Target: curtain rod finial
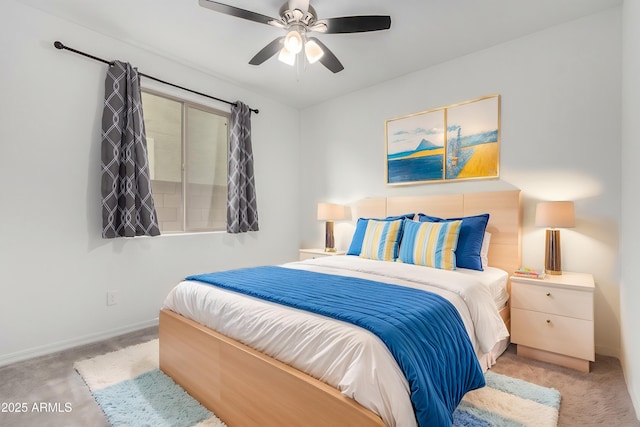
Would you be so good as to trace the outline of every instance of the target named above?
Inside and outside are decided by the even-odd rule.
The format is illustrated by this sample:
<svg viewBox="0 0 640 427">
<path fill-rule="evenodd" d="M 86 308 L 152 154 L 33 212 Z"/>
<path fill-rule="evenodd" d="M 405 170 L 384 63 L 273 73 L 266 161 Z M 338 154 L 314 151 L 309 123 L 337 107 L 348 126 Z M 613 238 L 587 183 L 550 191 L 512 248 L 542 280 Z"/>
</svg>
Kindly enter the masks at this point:
<svg viewBox="0 0 640 427">
<path fill-rule="evenodd" d="M 55 41 L 54 44 L 54 46 L 58 49 L 64 49 L 65 46 L 59 41 Z"/>
</svg>

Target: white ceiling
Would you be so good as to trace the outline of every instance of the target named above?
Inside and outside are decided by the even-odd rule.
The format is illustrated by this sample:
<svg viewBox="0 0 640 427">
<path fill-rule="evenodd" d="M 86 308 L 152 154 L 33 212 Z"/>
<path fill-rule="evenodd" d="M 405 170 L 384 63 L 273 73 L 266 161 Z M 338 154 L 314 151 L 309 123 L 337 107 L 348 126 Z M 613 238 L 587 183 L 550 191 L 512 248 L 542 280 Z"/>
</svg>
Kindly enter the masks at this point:
<svg viewBox="0 0 640 427">
<path fill-rule="evenodd" d="M 154 52 L 292 106 L 302 108 L 476 51 L 621 4 L 621 0 L 395 0 L 310 0 L 320 18 L 367 14 L 391 15 L 391 30 L 356 34 L 314 34 L 334 52 L 346 69 L 335 75 L 318 63 L 301 70 L 283 64 L 274 57 L 259 66 L 248 65 L 248 61 L 270 41 L 284 34 L 284 30 L 222 14 L 200 7 L 196 0 L 17 0 L 24 3 L 122 41 Z M 275 17 L 284 0 L 221 0 L 230 5 Z M 61 40 L 69 46 L 79 48 L 75 40 Z M 158 70 L 142 70 L 160 78 Z M 106 58 L 123 59 L 135 63 L 135 58 Z M 101 53 L 82 48 L 96 55 Z"/>
</svg>

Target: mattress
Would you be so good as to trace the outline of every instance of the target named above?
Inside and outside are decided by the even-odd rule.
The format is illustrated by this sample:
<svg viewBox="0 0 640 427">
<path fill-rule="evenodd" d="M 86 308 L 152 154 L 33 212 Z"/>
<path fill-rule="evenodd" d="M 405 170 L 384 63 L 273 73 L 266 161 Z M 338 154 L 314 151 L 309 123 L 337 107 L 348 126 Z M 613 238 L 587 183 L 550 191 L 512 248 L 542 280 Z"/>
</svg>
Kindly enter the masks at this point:
<svg viewBox="0 0 640 427">
<path fill-rule="evenodd" d="M 408 384 L 392 355 L 378 337 L 367 331 L 351 324 L 228 291 L 195 281 L 185 281 L 178 284 L 167 296 L 164 307 L 211 328 L 296 368 L 332 386 L 377 414 L 390 426 L 415 426 L 416 422 L 411 403 Z M 459 312 L 480 361 L 484 359 L 483 368 L 495 360 L 493 350 L 508 337 L 508 333 L 498 313 L 496 299 L 499 271 L 471 272 L 467 270 L 447 271 L 400 263 L 376 261 L 349 256 L 327 257 L 285 264 L 284 267 L 361 278 L 427 290 L 442 296 L 451 302 Z"/>
</svg>

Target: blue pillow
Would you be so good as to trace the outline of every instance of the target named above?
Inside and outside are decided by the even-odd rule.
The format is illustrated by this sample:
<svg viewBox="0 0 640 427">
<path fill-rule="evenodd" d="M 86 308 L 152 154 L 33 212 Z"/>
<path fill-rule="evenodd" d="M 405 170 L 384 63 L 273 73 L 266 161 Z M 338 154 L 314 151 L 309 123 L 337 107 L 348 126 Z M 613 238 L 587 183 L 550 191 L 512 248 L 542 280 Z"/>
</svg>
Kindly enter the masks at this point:
<svg viewBox="0 0 640 427">
<path fill-rule="evenodd" d="M 356 225 L 356 229 L 353 236 L 351 243 L 346 255 L 352 255 L 359 256 L 362 251 L 362 245 L 364 238 L 369 219 L 363 218 L 359 218 Z M 407 214 L 395 216 L 390 216 L 383 219 L 370 218 L 379 221 L 393 221 L 406 218 L 409 219 L 413 219 L 415 215 L 412 212 L 411 214 Z"/>
<path fill-rule="evenodd" d="M 483 271 L 482 261 L 480 255 L 485 232 L 489 218 L 489 214 L 483 214 L 466 217 L 444 219 L 419 213 L 418 216 L 419 222 L 437 222 L 461 220 L 462 224 L 460 230 L 456 252 L 456 263 L 457 267 Z"/>
</svg>

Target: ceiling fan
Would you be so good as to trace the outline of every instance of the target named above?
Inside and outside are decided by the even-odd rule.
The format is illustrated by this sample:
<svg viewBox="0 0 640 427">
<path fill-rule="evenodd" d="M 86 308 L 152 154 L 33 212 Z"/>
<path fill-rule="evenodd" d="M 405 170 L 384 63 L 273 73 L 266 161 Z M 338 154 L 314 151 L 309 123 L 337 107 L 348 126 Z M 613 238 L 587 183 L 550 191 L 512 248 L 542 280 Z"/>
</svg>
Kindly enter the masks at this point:
<svg viewBox="0 0 640 427">
<path fill-rule="evenodd" d="M 279 52 L 279 60 L 289 65 L 294 65 L 298 54 L 304 49 L 306 58 L 310 64 L 318 61 L 334 73 L 342 71 L 344 67 L 333 53 L 317 38 L 308 36 L 312 32 L 331 34 L 353 33 L 384 30 L 389 29 L 391 24 L 390 16 L 373 15 L 359 16 L 349 16 L 324 19 L 318 19 L 315 9 L 309 4 L 309 0 L 289 0 L 282 5 L 279 12 L 280 18 L 275 18 L 210 0 L 199 0 L 200 6 L 222 13 L 287 30 L 287 34 L 274 40 L 257 53 L 248 63 L 254 65 L 259 65 Z"/>
</svg>

